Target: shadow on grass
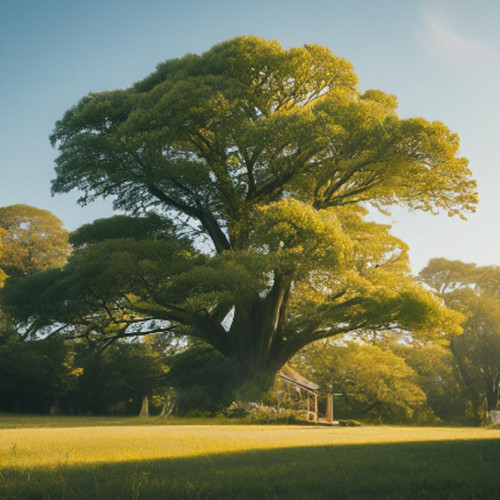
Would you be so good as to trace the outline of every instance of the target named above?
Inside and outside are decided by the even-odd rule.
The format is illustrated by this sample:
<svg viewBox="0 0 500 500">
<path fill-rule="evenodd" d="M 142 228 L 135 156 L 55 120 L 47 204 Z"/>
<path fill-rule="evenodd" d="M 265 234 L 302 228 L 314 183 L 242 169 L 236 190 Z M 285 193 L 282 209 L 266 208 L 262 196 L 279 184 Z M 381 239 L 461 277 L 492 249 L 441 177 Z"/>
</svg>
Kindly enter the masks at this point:
<svg viewBox="0 0 500 500">
<path fill-rule="evenodd" d="M 500 440 L 475 440 L 362 445 L 324 446 L 251 451 L 238 453 L 108 464 L 99 464 L 28 470 L 7 469 L 0 471 L 0 498 L 12 500 L 19 499 L 128 499 L 360 499 L 496 499 L 500 499 Z"/>
</svg>

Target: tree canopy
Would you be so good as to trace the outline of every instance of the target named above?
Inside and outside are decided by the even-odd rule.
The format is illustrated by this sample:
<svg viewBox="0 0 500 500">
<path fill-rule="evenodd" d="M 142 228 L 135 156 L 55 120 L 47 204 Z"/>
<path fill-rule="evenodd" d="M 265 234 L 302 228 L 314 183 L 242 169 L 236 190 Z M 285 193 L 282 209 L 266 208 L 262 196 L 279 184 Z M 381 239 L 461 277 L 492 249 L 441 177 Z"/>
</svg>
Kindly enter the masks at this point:
<svg viewBox="0 0 500 500">
<path fill-rule="evenodd" d="M 464 314 L 467 319 L 463 326 L 464 334 L 452 340 L 451 348 L 457 367 L 462 385 L 478 418 L 485 407 L 488 411 L 498 410 L 500 403 L 500 266 L 478 266 L 472 263 L 464 263 L 460 261 L 452 261 L 442 258 L 431 259 L 427 266 L 421 271 L 420 276 L 423 281 L 440 293 L 448 306 Z"/>
<path fill-rule="evenodd" d="M 50 140 L 59 150 L 52 189 L 55 194 L 78 189 L 83 205 L 101 197 L 112 196 L 115 207 L 136 216 L 156 211 L 169 228 L 161 237 L 129 232 L 118 219 L 95 223 L 79 233 L 86 242 L 63 269 L 34 277 L 10 288 L 10 303 L 18 303 L 20 317 L 88 326 L 89 318 L 107 317 L 108 325 L 123 325 L 122 333 L 139 318 L 200 339 L 240 364 L 242 381 L 260 378 L 268 385 L 278 369 L 295 353 L 310 342 L 338 334 L 384 328 L 434 334 L 447 330 L 458 331 L 459 315 L 445 309 L 433 295 L 414 282 L 410 276 L 406 245 L 390 234 L 388 226 L 365 221 L 367 204 L 386 211 L 393 203 L 420 210 L 466 216 L 476 205 L 476 186 L 465 159 L 459 156 L 459 138 L 442 123 L 419 118 L 399 119 L 396 98 L 375 89 L 361 93 L 351 64 L 324 47 L 312 45 L 284 50 L 279 43 L 248 36 L 220 43 L 201 55 L 189 55 L 160 64 L 150 76 L 127 89 L 88 94 L 58 121 Z M 98 237 L 104 227 L 111 240 Z"/>
<path fill-rule="evenodd" d="M 0 208 L 0 235 L 2 242 L 0 261 L 0 266 L 8 276 L 15 277 L 24 276 L 42 270 L 63 265 L 70 251 L 68 240 L 68 231 L 62 227 L 62 221 L 50 212 L 33 206 L 19 204 Z"/>
<path fill-rule="evenodd" d="M 0 228 L 0 263 L 1 261 L 3 266 L 3 264 L 2 259 L 3 261 L 3 254 L 5 251 L 5 244 L 4 240 L 5 230 L 2 228 Z M 7 276 L 6 275 L 4 270 L 0 266 L 0 287 L 2 287 Z"/>
<path fill-rule="evenodd" d="M 6 279 L 12 281 L 63 265 L 70 252 L 70 246 L 68 240 L 68 232 L 62 226 L 62 222 L 54 215 L 48 211 L 27 205 L 12 205 L 5 207 L 0 207 L 0 287 Z M 2 304 L 0 311 L 0 345 L 8 341 L 24 339 L 28 336 L 30 329 L 23 328 L 23 335 L 18 331 L 11 313 Z"/>
<path fill-rule="evenodd" d="M 426 395 L 418 385 L 418 374 L 404 360 L 388 349 L 384 349 L 379 346 L 350 341 L 338 343 L 316 343 L 307 347 L 294 360 L 294 365 L 318 382 L 325 393 L 335 393 L 343 397 L 337 398 L 340 411 L 352 416 L 387 422 L 400 422 L 417 421 L 417 414 L 423 421 L 425 416 L 431 420 L 432 413 L 426 404 Z"/>
<path fill-rule="evenodd" d="M 167 208 L 196 221 L 210 238 L 217 251 L 247 246 L 243 221 L 252 215 L 253 208 L 291 196 L 317 209 L 355 204 L 366 201 L 381 207 L 397 203 L 424 210 L 444 210 L 451 214 L 462 214 L 473 209 L 476 202 L 475 182 L 471 179 L 466 159 L 458 157 L 459 138 L 440 122 L 429 122 L 421 118 L 401 119 L 396 114 L 396 97 L 372 90 L 361 94 L 356 87 L 358 79 L 350 63 L 334 55 L 325 47 L 312 45 L 284 50 L 279 44 L 254 37 L 241 37 L 217 45 L 201 56 L 190 55 L 160 64 L 153 74 L 128 89 L 90 94 L 69 110 L 57 124 L 50 140 L 59 148 L 53 193 L 66 192 L 76 188 L 83 192 L 80 202 L 85 203 L 99 196 L 114 196 L 115 207 L 135 211 L 147 207 Z"/>
</svg>

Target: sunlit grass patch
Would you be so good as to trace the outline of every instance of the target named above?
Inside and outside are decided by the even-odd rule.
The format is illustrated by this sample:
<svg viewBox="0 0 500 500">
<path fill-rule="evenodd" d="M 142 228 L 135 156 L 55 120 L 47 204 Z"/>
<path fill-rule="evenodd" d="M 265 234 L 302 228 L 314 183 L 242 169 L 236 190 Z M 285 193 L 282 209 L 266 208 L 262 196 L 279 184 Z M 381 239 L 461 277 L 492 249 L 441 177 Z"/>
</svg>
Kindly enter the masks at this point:
<svg viewBox="0 0 500 500">
<path fill-rule="evenodd" d="M 500 431 L 471 428 L 438 428 L 370 426 L 357 428 L 334 428 L 291 426 L 256 426 L 252 425 L 224 426 L 219 425 L 153 426 L 111 426 L 56 428 L 28 428 L 0 430 L 0 466 L 31 467 L 80 464 L 85 463 L 107 463 L 218 454 L 264 449 L 355 444 L 395 443 L 400 442 L 487 439 L 500 439 Z"/>
<path fill-rule="evenodd" d="M 44 498 L 91 499 L 168 498 L 293 498 L 418 498 L 500 498 L 500 431 L 472 428 L 365 427 L 355 428 L 334 428 L 297 426 L 199 425 L 120 426 L 116 425 L 58 428 L 24 428 L 0 430 L 0 499 Z"/>
</svg>

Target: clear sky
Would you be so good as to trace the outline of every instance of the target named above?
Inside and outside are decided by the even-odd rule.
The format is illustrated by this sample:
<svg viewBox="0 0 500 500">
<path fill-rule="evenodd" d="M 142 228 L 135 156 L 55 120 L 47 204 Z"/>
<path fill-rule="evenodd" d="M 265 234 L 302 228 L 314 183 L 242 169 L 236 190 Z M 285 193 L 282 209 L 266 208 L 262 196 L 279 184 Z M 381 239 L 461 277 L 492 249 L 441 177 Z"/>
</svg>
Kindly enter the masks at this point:
<svg viewBox="0 0 500 500">
<path fill-rule="evenodd" d="M 500 264 L 500 120 L 500 0 L 443 0 L 431 1 L 409 0 L 197 0 L 0 0 L 0 206 L 24 203 L 51 210 L 71 230 L 88 221 L 111 214 L 110 203 L 95 203 L 82 209 L 75 204 L 76 194 L 49 196 L 55 153 L 47 140 L 57 119 L 88 92 L 127 87 L 148 75 L 160 61 L 190 52 L 201 53 L 216 43 L 238 35 L 252 34 L 279 41 L 286 47 L 315 43 L 326 45 L 336 54 L 351 61 L 360 77 L 360 89 L 378 88 L 398 96 L 402 117 L 417 116 L 441 120 L 460 135 L 462 142 L 461 153 L 470 159 L 470 165 L 479 183 L 480 201 L 478 212 L 465 222 L 442 215 L 438 217 L 396 209 L 388 220 L 394 223 L 393 232 L 410 244 L 413 269 L 417 272 L 432 257 L 442 256 L 482 264 Z"/>
</svg>

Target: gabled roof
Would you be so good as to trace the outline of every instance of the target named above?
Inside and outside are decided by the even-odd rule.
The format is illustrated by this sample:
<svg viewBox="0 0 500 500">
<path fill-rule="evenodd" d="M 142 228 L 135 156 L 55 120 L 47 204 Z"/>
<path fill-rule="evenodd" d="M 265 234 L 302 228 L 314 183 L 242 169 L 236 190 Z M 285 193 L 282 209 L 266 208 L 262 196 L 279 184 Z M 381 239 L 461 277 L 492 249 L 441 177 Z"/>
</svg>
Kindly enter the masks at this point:
<svg viewBox="0 0 500 500">
<path fill-rule="evenodd" d="M 310 381 L 305 378 L 292 368 L 287 365 L 280 370 L 279 375 L 283 380 L 295 386 L 305 390 L 309 392 L 315 393 L 319 393 L 319 385 L 315 383 Z"/>
</svg>

